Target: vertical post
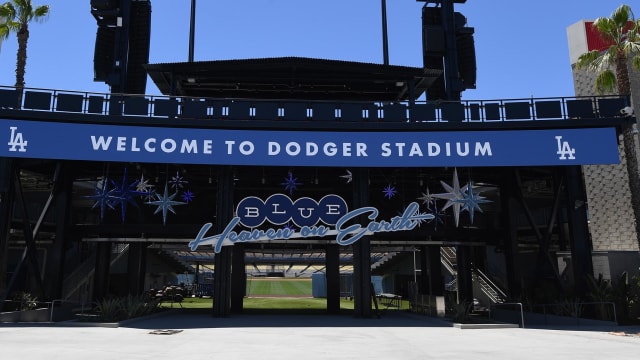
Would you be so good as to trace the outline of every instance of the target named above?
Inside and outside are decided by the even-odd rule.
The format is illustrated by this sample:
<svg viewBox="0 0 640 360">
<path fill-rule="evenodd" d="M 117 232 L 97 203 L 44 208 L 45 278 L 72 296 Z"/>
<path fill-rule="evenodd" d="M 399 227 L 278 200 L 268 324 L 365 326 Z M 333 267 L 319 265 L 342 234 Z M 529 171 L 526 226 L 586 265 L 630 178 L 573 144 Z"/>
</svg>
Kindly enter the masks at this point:
<svg viewBox="0 0 640 360">
<path fill-rule="evenodd" d="M 508 295 L 513 298 L 518 298 L 521 294 L 522 286 L 521 281 L 519 261 L 518 239 L 516 219 L 518 214 L 516 207 L 516 200 L 515 198 L 517 183 L 515 170 L 506 170 L 503 178 L 504 180 L 500 187 L 501 213 L 501 219 L 503 231 L 504 247 L 504 254 L 507 279 Z"/>
<path fill-rule="evenodd" d="M 382 14 L 382 30 L 383 52 L 383 64 L 388 66 L 389 62 L 388 45 L 387 23 L 386 0 L 381 0 Z"/>
<path fill-rule="evenodd" d="M 0 158 L 0 301 L 6 299 L 7 292 L 7 285 L 6 278 L 7 272 L 8 246 L 11 223 L 13 216 L 13 205 L 15 197 L 13 179 L 12 175 L 13 173 L 14 160 L 10 158 Z M 0 302 L 0 311 L 4 303 Z"/>
<path fill-rule="evenodd" d="M 128 280 L 128 293 L 131 295 L 138 295 L 144 293 L 144 284 L 146 272 L 146 253 L 147 243 L 136 242 L 134 243 L 129 243 L 128 260 L 127 264 Z"/>
<path fill-rule="evenodd" d="M 327 312 L 330 314 L 338 314 L 340 310 L 340 285 L 339 262 L 339 245 L 335 244 L 326 244 L 326 257 L 325 261 L 327 293 Z"/>
<path fill-rule="evenodd" d="M 188 62 L 193 62 L 194 60 L 194 49 L 195 27 L 195 16 L 196 0 L 191 0 L 191 6 L 190 23 L 189 46 Z"/>
<path fill-rule="evenodd" d="M 373 313 L 371 304 L 372 300 L 371 281 L 371 255 L 370 240 L 369 236 L 365 236 L 353 245 L 354 260 L 354 281 L 353 285 L 354 301 L 354 316 L 364 318 L 371 317 Z M 360 168 L 354 171 L 354 199 L 353 204 L 354 208 L 365 207 L 369 200 L 369 195 L 368 174 L 367 169 Z M 362 223 L 365 223 L 366 219 L 364 216 L 358 220 Z"/>
<path fill-rule="evenodd" d="M 444 281 L 442 273 L 441 254 L 441 249 L 440 245 L 426 245 L 426 251 L 427 253 L 425 257 L 428 261 L 429 285 L 429 295 L 440 296 L 444 295 Z"/>
<path fill-rule="evenodd" d="M 587 276 L 593 275 L 593 265 L 591 244 L 588 231 L 587 216 L 586 193 L 582 175 L 581 166 L 566 166 L 566 187 L 567 209 L 572 260 L 575 289 L 577 296 L 584 295 L 589 291 L 587 280 Z"/>
<path fill-rule="evenodd" d="M 473 293 L 472 270 L 472 264 L 471 266 L 472 258 L 471 254 L 472 248 L 469 246 L 460 245 L 456 247 L 457 267 L 457 281 L 459 301 L 460 304 L 467 304 L 473 302 Z"/>
<path fill-rule="evenodd" d="M 96 250 L 96 261 L 94 274 L 94 278 L 93 301 L 101 301 L 107 296 L 109 284 L 109 277 L 111 253 L 112 242 L 98 242 Z"/>
<path fill-rule="evenodd" d="M 215 271 L 214 278 L 213 313 L 213 317 L 224 317 L 230 314 L 231 286 L 232 250 L 230 246 L 223 246 L 220 253 L 216 254 L 214 258 Z M 218 171 L 217 180 L 217 214 L 215 224 L 215 232 L 222 233 L 227 224 L 233 216 L 233 191 L 234 187 L 233 176 L 233 168 L 230 166 L 221 166 Z"/>
<path fill-rule="evenodd" d="M 245 249 L 244 244 L 234 244 L 232 248 L 231 294 L 231 313 L 240 314 L 243 312 L 243 301 L 246 291 L 246 277 L 245 254 Z"/>
<path fill-rule="evenodd" d="M 48 253 L 47 269 L 44 274 L 45 292 L 49 299 L 57 299 L 62 298 L 63 279 L 65 259 L 65 243 L 67 243 L 71 232 L 69 231 L 70 221 L 69 222 L 70 214 L 73 178 L 70 173 L 70 168 L 65 161 L 61 165 L 59 178 L 53 181 L 58 181 L 59 185 L 54 186 L 54 190 L 56 234 L 53 245 Z"/>
</svg>

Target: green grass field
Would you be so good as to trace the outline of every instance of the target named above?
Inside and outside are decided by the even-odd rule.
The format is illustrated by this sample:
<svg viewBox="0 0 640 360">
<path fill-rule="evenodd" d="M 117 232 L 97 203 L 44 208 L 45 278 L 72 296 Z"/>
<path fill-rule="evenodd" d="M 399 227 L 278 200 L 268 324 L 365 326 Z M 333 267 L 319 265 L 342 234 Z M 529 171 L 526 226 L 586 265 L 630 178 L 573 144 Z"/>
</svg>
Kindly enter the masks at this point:
<svg viewBox="0 0 640 360">
<path fill-rule="evenodd" d="M 296 279 L 274 278 L 251 278 L 247 280 L 246 293 L 248 297 L 253 297 L 258 296 L 297 297 L 312 296 L 312 284 L 311 279 Z"/>
<path fill-rule="evenodd" d="M 243 300 L 243 308 L 245 313 L 285 313 L 322 314 L 326 313 L 326 298 L 312 298 L 312 279 L 266 278 L 249 278 L 247 282 L 247 289 L 246 296 Z M 180 304 L 163 303 L 162 307 L 168 307 L 190 309 L 201 309 L 205 311 L 212 309 L 213 303 L 211 298 L 196 298 L 187 298 Z M 342 298 L 340 306 L 342 312 L 348 312 L 354 310 L 354 301 Z M 401 309 L 408 309 L 408 302 L 403 299 Z"/>
</svg>

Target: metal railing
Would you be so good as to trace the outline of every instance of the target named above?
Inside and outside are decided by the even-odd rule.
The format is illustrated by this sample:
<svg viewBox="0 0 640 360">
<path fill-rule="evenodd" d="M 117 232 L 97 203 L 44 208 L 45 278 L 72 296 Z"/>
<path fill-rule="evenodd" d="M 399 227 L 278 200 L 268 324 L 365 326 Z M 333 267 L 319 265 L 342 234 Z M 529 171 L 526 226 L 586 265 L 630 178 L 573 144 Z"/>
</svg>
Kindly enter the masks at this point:
<svg viewBox="0 0 640 360">
<path fill-rule="evenodd" d="M 515 305 L 519 306 L 520 310 L 520 314 L 521 328 L 525 328 L 524 319 L 524 315 L 523 304 L 518 302 L 516 303 L 499 303 L 493 304 L 490 306 L 489 313 L 489 318 L 491 318 L 492 307 L 493 308 L 500 306 L 511 306 Z"/>
<path fill-rule="evenodd" d="M 74 309 L 77 308 L 80 314 L 84 314 L 86 310 L 91 310 L 95 304 L 90 303 L 73 301 L 62 299 L 57 299 L 50 301 L 24 300 L 4 300 L 3 303 L 10 305 L 8 309 L 5 309 L 6 312 L 44 311 L 46 310 L 47 315 L 46 318 L 49 322 L 54 322 L 54 313 L 55 309 L 65 305 L 73 306 Z M 40 322 L 45 321 L 43 316 L 35 316 L 31 321 Z M 14 321 L 25 321 L 19 315 Z"/>
<path fill-rule="evenodd" d="M 113 94 L 33 88 L 25 88 L 20 92 L 12 87 L 0 87 L 0 109 L 22 110 L 61 113 L 71 113 L 101 116 L 126 116 L 172 119 L 295 121 L 379 122 L 412 123 L 502 123 L 546 121 L 551 120 L 600 119 L 625 118 L 629 115 L 630 97 L 623 96 L 558 97 L 517 99 L 448 101 L 379 102 L 333 101 L 306 101 L 286 99 L 277 100 L 204 98 L 145 95 Z"/>
<path fill-rule="evenodd" d="M 545 324 L 547 321 L 547 316 L 563 316 L 573 318 L 576 324 L 580 324 L 580 320 L 612 321 L 617 325 L 616 305 L 612 302 L 569 302 L 567 303 L 539 304 L 527 306 L 534 310 L 532 313 L 541 315 L 545 317 Z M 611 318 L 610 320 L 602 318 L 588 318 L 583 316 L 584 314 L 583 310 L 585 305 L 597 305 L 599 309 L 610 308 L 611 311 L 603 311 L 607 314 L 601 314 Z M 490 305 L 489 313 L 489 317 L 492 318 L 493 309 L 498 307 L 511 306 L 517 305 L 520 309 L 520 320 L 524 329 L 524 309 L 523 304 L 518 302 L 519 303 L 498 303 Z M 537 308 L 541 308 L 541 311 L 535 311 Z"/>
</svg>

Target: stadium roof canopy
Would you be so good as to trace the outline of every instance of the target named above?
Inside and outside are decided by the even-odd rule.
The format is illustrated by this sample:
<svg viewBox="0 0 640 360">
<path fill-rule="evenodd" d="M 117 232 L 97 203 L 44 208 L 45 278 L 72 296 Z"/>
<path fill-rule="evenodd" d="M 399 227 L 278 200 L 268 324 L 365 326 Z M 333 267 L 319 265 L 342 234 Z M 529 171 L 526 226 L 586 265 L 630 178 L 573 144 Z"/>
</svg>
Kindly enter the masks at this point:
<svg viewBox="0 0 640 360">
<path fill-rule="evenodd" d="M 277 58 L 263 58 L 151 64 L 145 66 L 148 73 L 160 91 L 166 95 L 197 97 L 261 99 L 339 100 L 360 101 L 395 101 L 415 99 L 422 95 L 435 80 L 442 75 L 442 70 L 431 70 L 420 67 L 412 67 L 298 57 L 279 57 Z"/>
</svg>

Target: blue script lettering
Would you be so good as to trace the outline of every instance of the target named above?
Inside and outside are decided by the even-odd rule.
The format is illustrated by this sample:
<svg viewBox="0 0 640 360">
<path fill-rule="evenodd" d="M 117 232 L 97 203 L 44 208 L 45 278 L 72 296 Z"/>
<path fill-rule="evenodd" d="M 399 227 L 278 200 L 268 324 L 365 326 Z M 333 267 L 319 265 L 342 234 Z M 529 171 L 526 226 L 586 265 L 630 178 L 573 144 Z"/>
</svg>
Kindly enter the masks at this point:
<svg viewBox="0 0 640 360">
<path fill-rule="evenodd" d="M 416 202 L 412 202 L 405 210 L 401 216 L 396 216 L 387 221 L 375 221 L 380 212 L 374 207 L 363 207 L 347 213 L 337 220 L 334 231 L 325 225 L 311 226 L 303 226 L 298 233 L 291 229 L 286 228 L 261 230 L 257 229 L 250 230 L 232 231 L 241 221 L 240 217 L 234 217 L 229 223 L 221 234 L 204 237 L 212 226 L 210 222 L 203 226 L 194 240 L 189 243 L 191 250 L 195 250 L 201 245 L 213 245 L 215 253 L 219 253 L 223 245 L 232 245 L 237 242 L 252 242 L 256 241 L 314 237 L 322 237 L 330 235 L 336 235 L 336 242 L 341 245 L 350 245 L 359 240 L 364 236 L 379 232 L 391 232 L 411 230 L 421 223 L 434 218 L 434 214 L 420 213 L 419 206 Z M 366 226 L 358 223 L 347 224 L 365 213 L 370 221 Z"/>
<path fill-rule="evenodd" d="M 390 232 L 412 230 L 420 223 L 434 218 L 434 214 L 420 214 L 418 203 L 412 202 L 405 210 L 401 216 L 394 217 L 388 221 L 371 221 L 365 228 L 360 224 L 354 224 L 343 227 L 348 221 L 370 212 L 367 218 L 371 220 L 375 220 L 379 213 L 378 209 L 371 207 L 366 207 L 354 210 L 341 217 L 336 224 L 336 229 L 338 233 L 336 239 L 337 243 L 341 245 L 350 245 L 361 239 L 364 235 L 371 234 L 378 232 Z"/>
<path fill-rule="evenodd" d="M 196 250 L 201 245 L 207 245 L 211 244 L 214 248 L 215 253 L 219 253 L 224 244 L 233 244 L 237 242 L 249 242 L 263 240 L 287 239 L 291 237 L 294 232 L 293 230 L 284 228 L 278 229 L 272 229 L 262 230 L 256 229 L 249 231 L 243 230 L 238 233 L 232 230 L 240 221 L 240 217 L 234 217 L 229 223 L 221 234 L 208 237 L 203 237 L 213 225 L 210 223 L 204 224 L 195 239 L 190 242 L 189 246 L 192 251 Z"/>
</svg>

